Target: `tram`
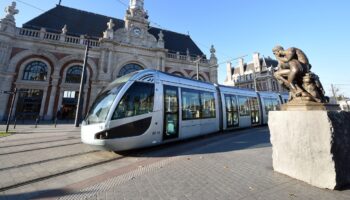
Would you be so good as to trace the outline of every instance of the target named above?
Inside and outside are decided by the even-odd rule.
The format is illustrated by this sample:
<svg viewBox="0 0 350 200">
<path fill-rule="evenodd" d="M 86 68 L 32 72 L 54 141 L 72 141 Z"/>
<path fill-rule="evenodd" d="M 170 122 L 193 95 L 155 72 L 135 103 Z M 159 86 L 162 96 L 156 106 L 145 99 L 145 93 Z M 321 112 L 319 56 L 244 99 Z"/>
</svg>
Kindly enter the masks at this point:
<svg viewBox="0 0 350 200">
<path fill-rule="evenodd" d="M 105 149 L 119 151 L 151 146 L 220 131 L 261 125 L 267 123 L 267 113 L 271 110 L 277 110 L 287 96 L 270 92 L 257 92 L 247 89 L 241 89 L 208 83 L 177 76 L 154 70 L 141 70 L 118 78 L 102 90 L 94 102 L 82 124 L 81 133 L 82 142 Z"/>
</svg>

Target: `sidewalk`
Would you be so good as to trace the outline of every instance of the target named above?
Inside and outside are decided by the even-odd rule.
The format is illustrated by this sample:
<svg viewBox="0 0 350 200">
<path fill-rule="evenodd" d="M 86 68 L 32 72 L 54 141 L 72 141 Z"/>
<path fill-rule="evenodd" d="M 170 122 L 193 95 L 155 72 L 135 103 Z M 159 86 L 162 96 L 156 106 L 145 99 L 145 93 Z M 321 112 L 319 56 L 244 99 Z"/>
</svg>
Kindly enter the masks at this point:
<svg viewBox="0 0 350 200">
<path fill-rule="evenodd" d="M 319 200 L 332 199 L 350 199 L 350 190 L 338 191 L 333 191 L 312 187 L 307 184 L 277 173 L 272 170 L 272 149 L 269 142 L 269 136 L 267 127 L 243 130 L 244 133 L 239 135 L 231 134 L 224 134 L 221 139 L 204 146 L 194 146 L 193 149 L 181 155 L 164 159 L 148 166 L 141 166 L 136 170 L 118 177 L 114 177 L 104 182 L 82 190 L 73 195 L 60 198 L 62 199 L 148 199 L 152 200 L 159 199 L 189 199 L 193 200 L 214 199 L 311 199 Z"/>
<path fill-rule="evenodd" d="M 102 165 L 98 168 L 82 170 L 74 174 L 67 174 L 61 177 L 32 185 L 4 194 L 0 199 L 16 199 L 34 195 L 37 193 L 27 188 L 33 187 L 41 190 L 39 197 L 43 199 L 146 199 L 154 200 L 159 199 L 188 199 L 192 200 L 213 199 L 225 200 L 230 199 L 288 199 L 313 199 L 317 200 L 336 199 L 350 199 L 350 190 L 334 191 L 316 188 L 309 185 L 273 171 L 272 166 L 272 150 L 269 140 L 268 127 L 259 127 L 206 137 L 170 145 L 162 150 L 136 157 L 131 157 L 125 160 L 117 160 L 107 165 Z M 2 138 L 1 141 L 12 140 L 12 144 L 23 139 L 32 140 L 36 138 L 71 136 L 79 136 L 79 128 L 75 128 L 71 125 L 62 125 L 59 129 L 49 125 L 34 129 L 31 125 L 19 127 L 18 130 L 26 133 L 11 136 L 7 138 Z M 52 156 L 55 152 L 49 153 L 42 151 L 41 154 L 31 156 L 38 157 Z M 60 156 L 71 151 L 65 147 L 61 147 Z M 62 188 L 61 183 L 69 180 L 73 181 Z M 16 156 L 19 162 L 25 162 L 24 158 Z M 106 172 L 92 174 L 100 170 Z M 44 189 L 47 185 L 50 189 Z M 59 170 L 56 166 L 54 170 Z"/>
</svg>

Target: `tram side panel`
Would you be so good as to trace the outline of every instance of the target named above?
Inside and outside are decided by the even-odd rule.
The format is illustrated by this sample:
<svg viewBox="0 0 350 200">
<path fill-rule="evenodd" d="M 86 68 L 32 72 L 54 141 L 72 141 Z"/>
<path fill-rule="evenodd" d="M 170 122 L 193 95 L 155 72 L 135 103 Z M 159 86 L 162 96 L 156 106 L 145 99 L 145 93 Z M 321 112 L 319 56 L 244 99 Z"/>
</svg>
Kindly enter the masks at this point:
<svg viewBox="0 0 350 200">
<path fill-rule="evenodd" d="M 238 128 L 242 128 L 249 127 L 261 124 L 261 116 L 259 106 L 259 102 L 257 94 L 253 91 L 241 89 L 225 87 L 226 86 L 220 86 L 219 89 L 220 89 L 222 106 L 223 130 L 230 130 Z"/>
<path fill-rule="evenodd" d="M 180 89 L 180 112 L 181 130 L 180 132 L 181 138 L 186 138 L 193 137 L 199 135 L 207 134 L 219 131 L 219 112 L 217 96 L 216 91 L 211 90 L 203 88 L 189 87 L 182 86 Z"/>
</svg>

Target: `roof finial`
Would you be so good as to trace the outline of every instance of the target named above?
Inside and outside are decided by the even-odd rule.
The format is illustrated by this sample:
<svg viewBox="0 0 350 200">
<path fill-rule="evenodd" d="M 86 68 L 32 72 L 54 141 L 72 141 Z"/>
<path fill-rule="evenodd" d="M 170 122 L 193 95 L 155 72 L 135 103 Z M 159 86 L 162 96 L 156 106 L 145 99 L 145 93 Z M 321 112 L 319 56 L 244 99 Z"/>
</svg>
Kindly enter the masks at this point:
<svg viewBox="0 0 350 200">
<path fill-rule="evenodd" d="M 59 5 L 61 5 L 61 1 L 63 0 L 59 0 L 58 6 Z"/>
</svg>

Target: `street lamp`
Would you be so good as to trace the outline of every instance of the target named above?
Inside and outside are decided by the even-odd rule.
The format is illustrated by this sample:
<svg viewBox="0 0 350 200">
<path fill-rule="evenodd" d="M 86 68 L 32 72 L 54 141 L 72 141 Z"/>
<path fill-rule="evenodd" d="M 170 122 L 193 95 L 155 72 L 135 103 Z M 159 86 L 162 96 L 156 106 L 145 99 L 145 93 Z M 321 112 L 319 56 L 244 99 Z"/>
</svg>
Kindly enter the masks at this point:
<svg viewBox="0 0 350 200">
<path fill-rule="evenodd" d="M 6 131 L 4 132 L 8 133 L 9 126 L 11 118 L 11 117 L 13 110 L 14 103 L 16 96 L 17 92 L 17 88 L 15 88 L 14 91 L 1 91 L 1 93 L 8 94 L 12 94 L 12 98 L 10 108 L 9 113 L 6 124 Z"/>
</svg>

